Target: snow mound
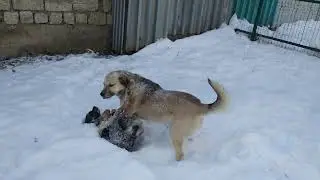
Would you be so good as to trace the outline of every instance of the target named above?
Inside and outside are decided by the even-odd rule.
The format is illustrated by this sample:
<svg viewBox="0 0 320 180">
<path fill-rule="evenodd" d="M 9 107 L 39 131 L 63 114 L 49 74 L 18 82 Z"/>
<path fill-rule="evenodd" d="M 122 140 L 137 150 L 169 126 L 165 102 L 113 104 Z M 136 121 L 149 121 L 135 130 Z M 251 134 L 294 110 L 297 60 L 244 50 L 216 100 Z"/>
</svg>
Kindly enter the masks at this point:
<svg viewBox="0 0 320 180">
<path fill-rule="evenodd" d="M 229 25 L 200 35 L 175 41 L 163 39 L 130 56 L 122 56 L 111 58 L 78 55 L 66 56 L 64 60 L 33 63 L 16 67 L 14 72 L 7 70 L 0 71 L 0 109 L 0 179 L 9 180 L 23 180 L 118 179 L 122 180 L 141 179 L 161 179 L 174 180 L 183 178 L 189 180 L 199 179 L 252 180 L 262 179 L 297 180 L 320 180 L 320 115 L 318 107 L 320 100 L 319 90 L 320 62 L 316 57 L 263 44 L 259 44 L 237 35 Z M 161 84 L 164 88 L 187 91 L 197 96 L 205 103 L 212 102 L 216 97 L 206 80 L 209 77 L 220 82 L 230 94 L 230 105 L 226 112 L 206 116 L 202 127 L 185 146 L 185 161 L 175 162 L 167 126 L 163 124 L 146 123 L 146 143 L 141 150 L 131 153 L 116 147 L 98 137 L 94 126 L 81 124 L 82 119 L 94 104 L 101 108 L 116 108 L 120 104 L 117 99 L 104 100 L 99 96 L 105 74 L 115 69 L 125 69 L 145 76 Z"/>
</svg>

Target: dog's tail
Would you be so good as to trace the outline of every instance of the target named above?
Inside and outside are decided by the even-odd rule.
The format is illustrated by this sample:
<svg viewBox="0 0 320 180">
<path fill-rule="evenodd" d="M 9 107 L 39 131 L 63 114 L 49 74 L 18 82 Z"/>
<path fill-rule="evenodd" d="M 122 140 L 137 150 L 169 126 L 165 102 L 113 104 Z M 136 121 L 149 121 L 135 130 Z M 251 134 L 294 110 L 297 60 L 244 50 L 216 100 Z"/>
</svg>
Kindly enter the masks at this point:
<svg viewBox="0 0 320 180">
<path fill-rule="evenodd" d="M 217 98 L 214 102 L 209 104 L 205 104 L 205 113 L 214 112 L 221 112 L 225 110 L 228 104 L 228 96 L 222 85 L 221 85 L 217 82 L 213 81 L 208 78 L 208 82 L 212 89 L 216 92 L 217 96 Z"/>
</svg>

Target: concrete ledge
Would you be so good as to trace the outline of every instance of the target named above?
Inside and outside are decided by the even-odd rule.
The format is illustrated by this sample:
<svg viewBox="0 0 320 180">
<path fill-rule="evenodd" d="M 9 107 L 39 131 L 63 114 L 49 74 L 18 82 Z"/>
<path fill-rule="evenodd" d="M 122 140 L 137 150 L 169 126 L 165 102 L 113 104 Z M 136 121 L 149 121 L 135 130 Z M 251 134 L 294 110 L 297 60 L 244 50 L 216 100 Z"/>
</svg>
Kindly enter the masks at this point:
<svg viewBox="0 0 320 180">
<path fill-rule="evenodd" d="M 112 30 L 110 25 L 99 26 L 89 25 L 68 25 L 28 24 L 22 24 L 12 25 L 0 24 L 0 33 L 2 36 L 0 39 L 0 52 L 1 56 L 10 57 L 14 57 L 30 55 L 45 54 L 55 54 L 78 53 L 83 53 L 88 48 L 101 53 L 105 53 L 111 49 L 112 38 L 111 40 Z"/>
</svg>

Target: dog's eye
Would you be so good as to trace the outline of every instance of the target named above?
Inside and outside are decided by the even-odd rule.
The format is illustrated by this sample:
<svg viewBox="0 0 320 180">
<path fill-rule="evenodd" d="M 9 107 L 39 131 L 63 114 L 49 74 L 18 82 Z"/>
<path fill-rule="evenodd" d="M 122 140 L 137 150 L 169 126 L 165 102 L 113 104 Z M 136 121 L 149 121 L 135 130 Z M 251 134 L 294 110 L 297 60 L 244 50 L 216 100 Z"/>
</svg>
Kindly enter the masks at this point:
<svg viewBox="0 0 320 180">
<path fill-rule="evenodd" d="M 110 84 L 107 86 L 111 87 L 115 85 L 114 84 Z"/>
</svg>

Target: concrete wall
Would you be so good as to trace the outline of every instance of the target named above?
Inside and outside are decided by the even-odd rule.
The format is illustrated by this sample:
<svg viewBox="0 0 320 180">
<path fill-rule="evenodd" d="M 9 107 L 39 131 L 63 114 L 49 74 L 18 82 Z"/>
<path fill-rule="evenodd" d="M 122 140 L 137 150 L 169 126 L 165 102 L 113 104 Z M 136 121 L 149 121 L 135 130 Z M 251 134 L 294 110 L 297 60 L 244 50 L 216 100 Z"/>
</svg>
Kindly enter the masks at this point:
<svg viewBox="0 0 320 180">
<path fill-rule="evenodd" d="M 0 0 L 0 57 L 12 57 L 28 55 L 35 55 L 44 53 L 49 54 L 82 53 L 87 48 L 100 52 L 105 52 L 110 51 L 112 39 L 112 27 L 111 4 L 111 0 Z"/>
</svg>

